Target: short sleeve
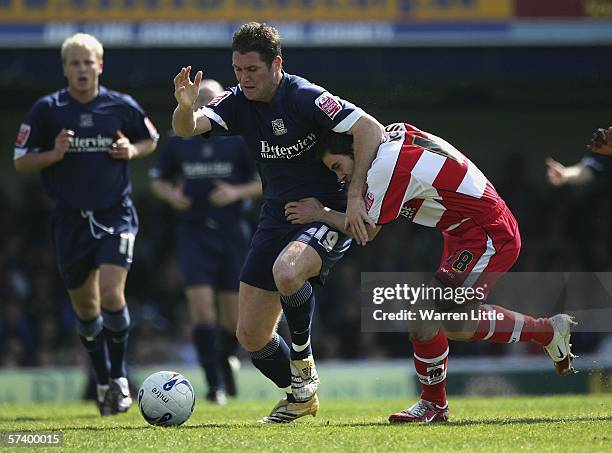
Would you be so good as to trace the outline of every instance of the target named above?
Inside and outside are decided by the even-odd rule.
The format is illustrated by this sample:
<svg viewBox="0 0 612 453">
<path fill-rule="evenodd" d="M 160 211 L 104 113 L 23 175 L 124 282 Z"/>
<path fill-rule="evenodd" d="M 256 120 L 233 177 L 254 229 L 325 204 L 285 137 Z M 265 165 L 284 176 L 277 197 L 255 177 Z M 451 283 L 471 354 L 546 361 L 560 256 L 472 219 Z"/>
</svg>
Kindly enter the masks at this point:
<svg viewBox="0 0 612 453">
<path fill-rule="evenodd" d="M 362 110 L 353 104 L 334 95 L 327 91 L 323 88 L 314 84 L 308 83 L 299 87 L 296 91 L 294 98 L 294 103 L 297 112 L 316 124 L 318 127 L 338 133 L 346 133 L 357 121 L 364 114 Z"/>
<path fill-rule="evenodd" d="M 596 176 L 602 176 L 611 172 L 612 172 L 612 156 L 599 153 L 593 152 L 586 156 L 581 160 L 582 164 L 591 169 Z"/>
<path fill-rule="evenodd" d="M 137 142 L 143 140 L 152 140 L 157 141 L 159 138 L 159 134 L 152 121 L 148 118 L 140 105 L 130 96 L 124 94 L 124 100 L 128 106 L 129 110 L 129 113 L 126 118 L 123 133 L 133 142 Z"/>
<path fill-rule="evenodd" d="M 34 104 L 21 124 L 16 138 L 14 152 L 14 160 L 18 159 L 28 153 L 52 148 L 54 144 L 45 133 L 47 127 L 45 118 L 48 110 L 48 104 L 43 100 L 39 100 Z"/>
<path fill-rule="evenodd" d="M 234 91 L 227 90 L 214 98 L 205 106 L 200 109 L 204 114 L 210 120 L 212 128 L 211 132 L 214 134 L 231 134 L 234 130 L 234 114 L 233 114 L 236 103 L 236 96 Z"/>
</svg>

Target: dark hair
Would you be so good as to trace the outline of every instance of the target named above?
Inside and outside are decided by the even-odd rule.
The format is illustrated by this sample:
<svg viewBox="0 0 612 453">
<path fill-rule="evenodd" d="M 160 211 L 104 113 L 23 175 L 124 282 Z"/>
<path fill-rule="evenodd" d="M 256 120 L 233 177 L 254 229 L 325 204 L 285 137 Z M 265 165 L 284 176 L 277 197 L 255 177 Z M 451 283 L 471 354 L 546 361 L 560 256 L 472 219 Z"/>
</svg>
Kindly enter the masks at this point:
<svg viewBox="0 0 612 453">
<path fill-rule="evenodd" d="M 273 61 L 276 56 L 282 56 L 281 51 L 281 42 L 279 32 L 272 26 L 264 23 L 250 22 L 241 26 L 233 35 L 232 50 L 244 54 L 251 52 L 257 52 L 268 67 L 271 67 Z"/>
<path fill-rule="evenodd" d="M 353 145 L 353 135 L 343 134 L 328 132 L 321 136 L 315 153 L 317 158 L 320 159 L 327 153 L 334 155 L 348 155 L 354 158 Z"/>
</svg>

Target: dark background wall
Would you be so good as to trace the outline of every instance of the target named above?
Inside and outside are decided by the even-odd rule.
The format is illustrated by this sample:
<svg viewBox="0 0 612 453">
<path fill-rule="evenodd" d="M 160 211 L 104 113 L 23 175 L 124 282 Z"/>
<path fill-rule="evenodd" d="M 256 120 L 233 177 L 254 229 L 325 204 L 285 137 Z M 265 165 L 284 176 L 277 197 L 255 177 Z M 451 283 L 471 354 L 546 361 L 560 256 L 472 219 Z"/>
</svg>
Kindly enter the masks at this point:
<svg viewBox="0 0 612 453">
<path fill-rule="evenodd" d="M 324 86 L 335 94 L 353 101 L 379 118 L 382 123 L 405 121 L 447 138 L 489 172 L 495 172 L 502 156 L 515 152 L 529 158 L 529 171 L 535 176 L 543 172 L 542 159 L 547 153 L 570 160 L 579 158 L 594 127 L 608 124 L 612 116 L 612 47 L 506 47 L 488 48 L 310 48 L 288 48 L 284 50 L 285 69 Z M 132 94 L 150 114 L 160 131 L 168 130 L 173 106 L 172 79 L 181 66 L 190 64 L 226 85 L 234 84 L 230 49 L 106 49 L 103 85 Z M 64 85 L 58 49 L 0 49 L 0 143 L 9 164 L 13 142 L 19 123 L 35 99 Z M 12 189 L 18 183 L 10 164 L 0 168 L 0 187 L 16 196 L 19 192 Z M 134 162 L 136 188 L 142 188 L 143 169 L 150 161 Z"/>
</svg>

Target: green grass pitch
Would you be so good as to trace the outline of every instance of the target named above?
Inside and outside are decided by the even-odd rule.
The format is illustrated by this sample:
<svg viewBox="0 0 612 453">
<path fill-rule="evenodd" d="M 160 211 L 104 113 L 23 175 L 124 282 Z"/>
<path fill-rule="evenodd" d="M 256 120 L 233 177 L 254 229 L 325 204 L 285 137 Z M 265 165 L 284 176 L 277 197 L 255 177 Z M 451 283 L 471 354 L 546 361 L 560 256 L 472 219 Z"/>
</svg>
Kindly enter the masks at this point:
<svg viewBox="0 0 612 453">
<path fill-rule="evenodd" d="M 612 394 L 582 396 L 461 398 L 450 398 L 451 422 L 443 425 L 388 425 L 387 415 L 409 405 L 414 401 L 370 400 L 321 400 L 321 408 L 316 418 L 307 417 L 288 425 L 260 426 L 255 421 L 267 413 L 274 401 L 233 401 L 226 407 L 212 406 L 201 400 L 197 401 L 193 416 L 181 427 L 165 428 L 148 426 L 135 406 L 128 413 L 112 417 L 100 418 L 92 404 L 0 405 L 0 431 L 62 431 L 64 437 L 61 449 L 48 447 L 47 451 L 132 451 L 137 452 L 145 450 L 198 452 L 203 451 L 279 451 L 321 452 L 334 451 L 487 451 L 612 451 Z M 12 451 L 25 451 L 20 448 Z"/>
</svg>

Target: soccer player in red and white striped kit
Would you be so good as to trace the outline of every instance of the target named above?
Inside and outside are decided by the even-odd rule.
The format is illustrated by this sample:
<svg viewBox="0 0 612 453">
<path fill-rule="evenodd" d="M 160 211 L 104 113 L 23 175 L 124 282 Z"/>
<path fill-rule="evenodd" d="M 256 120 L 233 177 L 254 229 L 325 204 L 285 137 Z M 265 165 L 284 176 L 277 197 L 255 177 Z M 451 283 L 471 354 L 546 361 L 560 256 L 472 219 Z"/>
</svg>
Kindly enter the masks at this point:
<svg viewBox="0 0 612 453">
<path fill-rule="evenodd" d="M 480 288 L 486 294 L 501 275 L 509 270 L 518 258 L 521 244 L 518 225 L 513 215 L 493 186 L 476 166 L 453 146 L 441 138 L 404 123 L 396 123 L 386 127 L 386 133 L 368 172 L 365 199 L 368 215 L 375 225 L 368 225 L 369 240 L 373 239 L 383 225 L 403 216 L 418 224 L 441 229 L 444 240 L 443 256 L 431 286 L 451 288 L 466 287 Z M 412 422 L 446 422 L 449 416 L 445 387 L 448 358 L 448 339 L 460 341 L 487 341 L 493 343 L 534 342 L 542 346 L 553 361 L 558 375 L 574 374 L 570 341 L 570 327 L 574 322 L 570 316 L 563 314 L 538 319 L 494 305 L 477 305 L 473 309 L 497 314 L 492 316 L 470 316 L 468 322 L 456 324 L 428 321 L 409 325 L 414 355 L 414 365 L 422 388 L 420 400 L 408 409 L 391 415 L 388 420 L 393 423 Z M 353 171 L 352 137 L 333 133 L 319 152 L 323 162 L 341 181 L 350 182 Z M 345 214 L 328 209 L 313 197 L 286 204 L 285 209 L 286 218 L 293 223 L 321 221 L 340 227 L 344 226 Z"/>
</svg>

